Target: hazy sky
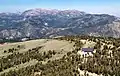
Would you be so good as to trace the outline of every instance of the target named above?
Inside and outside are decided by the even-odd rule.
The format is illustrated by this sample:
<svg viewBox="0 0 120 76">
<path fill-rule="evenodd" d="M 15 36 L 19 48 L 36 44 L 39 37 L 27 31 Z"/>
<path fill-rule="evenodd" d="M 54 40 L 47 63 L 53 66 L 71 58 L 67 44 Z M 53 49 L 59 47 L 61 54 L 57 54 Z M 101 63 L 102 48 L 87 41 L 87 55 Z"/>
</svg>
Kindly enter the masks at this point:
<svg viewBox="0 0 120 76">
<path fill-rule="evenodd" d="M 120 0 L 0 0 L 0 12 L 12 12 L 23 11 L 27 9 L 40 8 L 44 8 L 59 9 L 76 9 L 82 11 L 84 11 L 88 13 L 103 13 L 112 14 L 118 16 L 120 16 Z"/>
</svg>

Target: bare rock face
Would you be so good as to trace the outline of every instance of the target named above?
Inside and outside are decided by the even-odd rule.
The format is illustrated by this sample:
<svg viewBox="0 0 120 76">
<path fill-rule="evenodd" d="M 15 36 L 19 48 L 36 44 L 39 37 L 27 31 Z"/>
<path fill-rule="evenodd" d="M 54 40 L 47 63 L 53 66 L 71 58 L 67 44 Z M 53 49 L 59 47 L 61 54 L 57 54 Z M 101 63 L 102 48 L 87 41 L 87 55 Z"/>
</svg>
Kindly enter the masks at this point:
<svg viewBox="0 0 120 76">
<path fill-rule="evenodd" d="M 32 10 L 28 10 L 20 14 L 14 13 L 0 13 L 0 38 L 6 38 L 8 39 L 13 38 L 11 39 L 18 38 L 22 38 L 20 39 L 27 37 L 33 38 L 48 37 L 60 36 L 67 35 L 77 35 L 84 34 L 94 36 L 103 36 L 118 37 L 116 38 L 120 37 L 120 19 L 114 16 L 109 15 L 105 14 L 87 14 L 87 13 L 76 10 L 65 10 L 47 9 L 30 9 Z"/>
</svg>

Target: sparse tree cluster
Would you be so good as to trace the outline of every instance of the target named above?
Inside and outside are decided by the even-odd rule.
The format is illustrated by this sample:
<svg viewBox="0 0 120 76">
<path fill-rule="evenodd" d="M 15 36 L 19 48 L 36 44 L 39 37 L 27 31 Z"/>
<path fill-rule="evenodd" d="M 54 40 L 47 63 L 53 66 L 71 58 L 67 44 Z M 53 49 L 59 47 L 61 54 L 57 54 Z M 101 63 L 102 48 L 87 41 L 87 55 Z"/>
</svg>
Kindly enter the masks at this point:
<svg viewBox="0 0 120 76">
<path fill-rule="evenodd" d="M 51 58 L 53 54 L 54 55 L 55 55 L 55 51 L 51 51 L 40 53 L 38 50 L 43 47 L 40 47 L 42 46 L 38 47 L 37 47 L 31 50 L 32 49 L 28 49 L 30 50 L 24 53 L 18 53 L 20 52 L 14 53 L 10 55 L 5 58 L 1 58 L 0 61 L 0 72 L 5 70 L 16 65 L 18 65 L 29 61 L 33 59 L 35 59 L 39 61 L 42 61 L 46 58 Z M 43 54 L 44 53 L 46 54 Z"/>
<path fill-rule="evenodd" d="M 12 67 L 12 66 L 27 62 L 31 59 L 37 59 L 39 62 L 35 65 L 24 67 L 23 68 L 18 70 L 10 71 L 9 72 L 2 75 L 0 76 L 34 76 L 35 73 L 38 72 L 40 73 L 36 75 L 39 76 L 81 76 L 79 70 L 77 69 L 84 70 L 86 69 L 89 72 L 99 74 L 99 75 L 101 74 L 104 76 L 120 76 L 120 43 L 120 39 L 117 39 L 109 37 L 107 38 L 88 36 L 67 36 L 65 37 L 58 38 L 56 39 L 62 40 L 66 40 L 71 42 L 75 42 L 75 46 L 74 44 L 75 49 L 71 52 L 66 53 L 61 59 L 54 60 L 52 61 L 50 60 L 45 64 L 40 63 L 40 61 L 51 58 L 52 56 L 56 54 L 57 53 L 53 50 L 48 50 L 50 51 L 40 53 L 39 50 L 39 49 L 43 47 L 39 46 L 41 47 L 32 48 L 34 49 L 29 49 L 29 51 L 25 53 L 14 53 L 6 58 L 4 58 L 0 59 L 0 71 L 2 71 L 5 69 Z M 79 41 L 82 39 L 84 39 L 90 41 L 96 42 L 96 46 L 95 44 L 94 49 L 97 52 L 93 53 L 93 56 L 88 56 L 86 57 L 87 59 L 86 63 L 84 63 L 84 56 L 82 57 L 76 53 L 82 48 L 83 43 Z M 114 46 L 113 47 L 109 47 L 108 45 L 110 44 Z M 102 50 L 101 48 L 102 46 Z M 87 76 L 89 76 L 88 74 Z"/>
</svg>

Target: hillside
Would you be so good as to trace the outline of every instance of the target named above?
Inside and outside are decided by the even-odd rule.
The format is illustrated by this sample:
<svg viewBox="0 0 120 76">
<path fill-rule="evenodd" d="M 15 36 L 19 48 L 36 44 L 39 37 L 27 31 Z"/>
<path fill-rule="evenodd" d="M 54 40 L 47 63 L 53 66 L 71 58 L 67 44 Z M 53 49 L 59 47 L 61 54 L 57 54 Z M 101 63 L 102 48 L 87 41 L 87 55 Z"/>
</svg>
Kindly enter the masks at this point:
<svg viewBox="0 0 120 76">
<path fill-rule="evenodd" d="M 80 75 L 81 76 L 83 75 L 84 76 L 84 73 L 88 75 L 86 76 L 118 76 L 120 75 L 119 70 L 120 72 L 120 63 L 119 65 L 120 59 L 119 61 L 120 55 L 120 39 L 117 39 L 109 37 L 101 38 L 103 37 L 84 36 L 66 36 L 64 37 L 60 37 L 52 39 L 42 39 L 26 41 L 24 42 L 8 43 L 1 45 L 0 46 L 0 76 L 76 76 Z M 82 52 L 81 48 L 94 48 L 94 49 L 93 53 L 86 53 Z M 86 59 L 85 57 L 86 55 Z"/>
<path fill-rule="evenodd" d="M 112 37 L 119 38 L 120 36 L 120 18 L 111 15 L 105 14 L 89 14 L 82 11 L 74 10 L 66 10 L 48 9 L 43 9 L 39 8 L 41 9 L 33 9 L 27 10 L 23 12 L 19 13 L 0 13 L 0 39 L 20 39 L 28 37 L 32 39 L 43 38 L 49 38 L 58 36 L 71 35 L 82 35 L 99 36 Z"/>
<path fill-rule="evenodd" d="M 62 41 L 50 39 L 41 39 L 37 40 L 33 40 L 24 42 L 11 43 L 9 43 L 2 45 L 0 45 L 0 62 L 1 60 L 0 65 L 1 65 L 0 68 L 0 76 L 5 75 L 12 76 L 14 75 L 10 75 L 6 73 L 8 72 L 9 74 L 9 71 L 16 70 L 21 70 L 23 68 L 38 64 L 39 63 L 41 62 L 46 63 L 50 60 L 60 59 L 61 58 L 68 52 L 73 50 L 74 49 L 73 46 L 74 43 L 70 43 L 67 41 Z M 23 74 L 22 76 L 24 76 Z"/>
</svg>

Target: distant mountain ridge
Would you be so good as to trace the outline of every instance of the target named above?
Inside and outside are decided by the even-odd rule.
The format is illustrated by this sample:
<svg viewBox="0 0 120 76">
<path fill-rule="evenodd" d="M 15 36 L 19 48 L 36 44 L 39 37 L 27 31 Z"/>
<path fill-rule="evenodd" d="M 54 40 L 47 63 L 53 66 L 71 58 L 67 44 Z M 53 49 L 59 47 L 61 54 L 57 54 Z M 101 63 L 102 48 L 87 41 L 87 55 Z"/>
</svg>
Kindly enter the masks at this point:
<svg viewBox="0 0 120 76">
<path fill-rule="evenodd" d="M 82 34 L 94 36 L 105 36 L 116 37 L 116 38 L 120 37 L 120 19 L 117 17 L 111 15 L 103 14 L 87 14 L 87 13 L 76 10 L 66 10 L 48 9 L 43 9 L 39 8 L 41 9 L 35 9 L 27 10 L 20 14 L 21 13 L 0 13 L 0 36 L 1 40 L 3 38 L 9 39 L 22 38 L 28 37 L 33 38 L 47 37 L 51 37 L 67 35 L 78 35 Z"/>
</svg>

